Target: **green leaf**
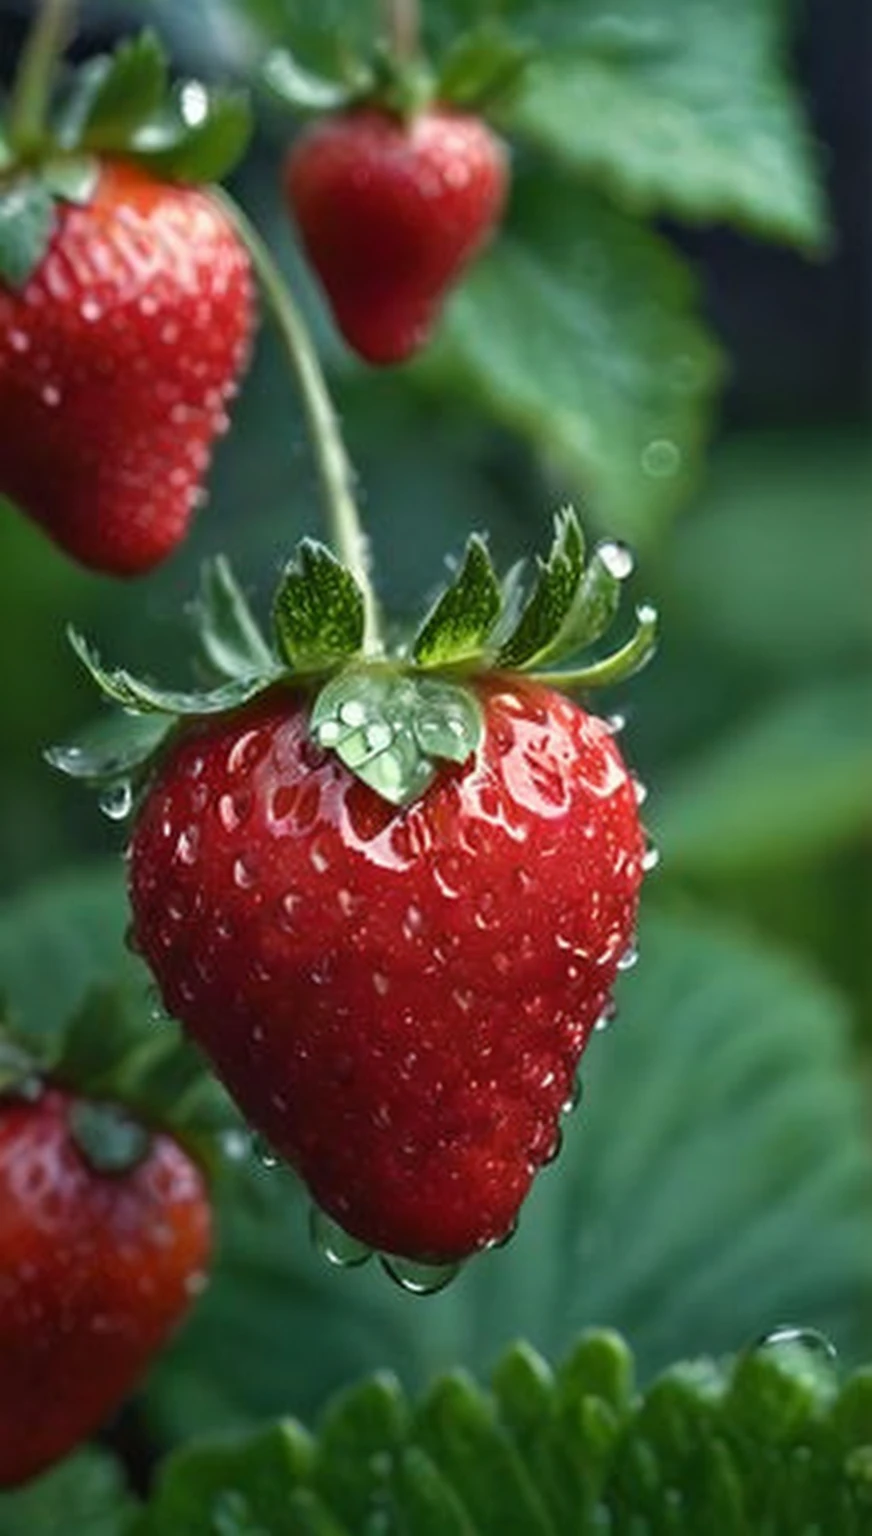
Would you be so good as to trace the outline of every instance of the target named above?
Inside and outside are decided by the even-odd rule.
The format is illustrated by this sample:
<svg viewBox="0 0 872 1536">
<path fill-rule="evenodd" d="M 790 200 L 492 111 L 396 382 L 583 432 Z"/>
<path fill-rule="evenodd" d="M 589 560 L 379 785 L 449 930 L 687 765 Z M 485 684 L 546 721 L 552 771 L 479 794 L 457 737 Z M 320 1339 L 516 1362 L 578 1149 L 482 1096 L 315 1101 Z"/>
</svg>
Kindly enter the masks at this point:
<svg viewBox="0 0 872 1536">
<path fill-rule="evenodd" d="M 418 797 L 434 779 L 439 760 L 464 763 L 482 742 L 484 727 L 482 712 L 474 693 L 465 687 L 422 677 L 373 670 L 344 672 L 329 682 L 319 694 L 310 721 L 311 732 L 320 745 L 336 752 L 345 766 L 391 804 L 405 804 Z"/>
<path fill-rule="evenodd" d="M 177 1455 L 163 1468 L 149 1511 L 146 1536 L 298 1536 L 299 1528 L 290 1503 L 291 1492 L 307 1474 L 312 1454 L 308 1437 L 294 1424 L 279 1424 L 259 1431 L 256 1435 L 191 1446 Z"/>
<path fill-rule="evenodd" d="M 365 608 L 363 594 L 354 577 L 324 544 L 305 538 L 299 545 L 296 556 L 286 567 L 274 602 L 273 617 L 279 651 L 292 670 L 304 673 L 326 671 L 336 664 L 355 657 L 362 649 L 365 626 Z"/>
<path fill-rule="evenodd" d="M 313 1448 L 293 1424 L 178 1454 L 165 1470 L 145 1529 L 153 1536 L 357 1536 L 564 1536 L 602 1531 L 690 1536 L 709 1530 L 720 1536 L 792 1536 L 808 1531 L 859 1536 L 868 1529 L 872 1371 L 860 1372 L 842 1384 L 821 1375 L 802 1348 L 762 1346 L 722 1365 L 706 1359 L 677 1362 L 645 1391 L 610 1405 L 601 1395 L 597 1372 L 585 1372 L 585 1359 L 623 1346 L 612 1334 L 591 1334 L 556 1377 L 527 1348 L 517 1349 L 497 1366 L 495 1399 L 458 1370 L 435 1381 L 412 1416 L 380 1411 L 385 1386 L 378 1379 L 361 1384 L 326 1416 Z M 296 1454 L 282 1458 L 283 1442 L 293 1437 Z M 531 1390 L 537 1412 L 523 1397 Z"/>
<path fill-rule="evenodd" d="M 136 130 L 162 108 L 169 84 L 167 57 L 159 37 L 150 29 L 137 36 L 123 41 L 111 57 L 100 61 L 103 67 L 97 72 L 92 63 L 87 81 L 88 99 L 81 123 L 80 138 L 85 147 L 96 150 L 118 149 L 131 143 Z"/>
<path fill-rule="evenodd" d="M 444 330 L 415 374 L 424 385 L 455 388 L 556 460 L 589 501 L 598 521 L 639 544 L 652 539 L 695 482 L 707 433 L 709 405 L 720 373 L 717 351 L 697 315 L 694 287 L 689 271 L 658 237 L 560 176 L 542 169 L 518 176 L 510 216 L 499 244 L 475 267 L 449 307 Z"/>
<path fill-rule="evenodd" d="M 130 147 L 135 158 L 155 174 L 183 182 L 206 183 L 221 180 L 235 167 L 246 151 L 252 133 L 252 119 L 248 96 L 244 93 L 205 87 L 196 80 L 179 84 L 172 101 L 161 114 L 135 131 Z"/>
<path fill-rule="evenodd" d="M 731 1352 L 792 1317 L 829 1333 L 847 1360 L 869 1350 L 868 1297 L 872 1289 L 872 1167 L 866 1103 L 844 1005 L 809 968 L 690 913 L 659 914 L 643 902 L 639 966 L 620 982 L 618 1020 L 590 1043 L 582 1065 L 584 1092 L 577 1113 L 565 1121 L 562 1155 L 537 1178 L 510 1245 L 472 1261 L 445 1291 L 417 1304 L 370 1267 L 346 1273 L 329 1267 L 306 1240 L 306 1199 L 289 1174 L 256 1167 L 244 1174 L 250 1197 L 222 1207 L 223 1254 L 187 1336 L 158 1370 L 149 1404 L 166 1434 L 253 1420 L 288 1407 L 313 1415 L 329 1393 L 370 1368 L 392 1369 L 407 1387 L 420 1387 L 457 1361 L 487 1371 L 499 1352 L 520 1336 L 551 1359 L 565 1352 L 581 1327 L 606 1319 L 625 1334 L 638 1354 L 642 1379 L 686 1354 Z M 564 1428 L 583 1435 L 591 1500 L 633 1386 L 626 1351 L 611 1340 L 585 1343 L 557 1381 L 555 1411 Z M 575 1384 L 581 1376 L 593 1383 L 579 1428 Z"/>
<path fill-rule="evenodd" d="M 798 95 L 784 73 L 790 11 L 773 0 L 739 0 L 728 8 L 713 8 L 702 0 L 679 0 L 641 5 L 632 0 L 593 0 L 589 5 L 550 10 L 555 23 L 549 37 L 543 27 L 545 54 L 524 77 L 525 90 L 512 120 L 514 129 L 554 155 L 589 185 L 593 180 L 630 211 L 647 214 L 664 212 L 696 222 L 728 220 L 752 232 L 818 250 L 827 236 L 827 218 L 816 150 Z M 535 33 L 538 17 L 532 0 L 516 8 L 514 21 Z"/>
<path fill-rule="evenodd" d="M 206 663 L 218 678 L 230 681 L 246 678 L 259 671 L 268 672 L 275 668 L 275 658 L 260 628 L 225 556 L 220 555 L 204 562 L 201 572 L 200 592 L 194 606 L 194 617 L 198 638 Z"/>
<path fill-rule="evenodd" d="M 476 110 L 506 108 L 520 93 L 524 74 L 536 52 L 530 43 L 507 31 L 485 24 L 479 27 L 462 32 L 449 49 L 439 69 L 438 99 L 461 108 Z"/>
<path fill-rule="evenodd" d="M 72 648 L 105 697 L 126 709 L 141 713 L 155 713 L 173 717 L 200 716 L 223 713 L 241 706 L 269 688 L 282 674 L 277 667 L 271 675 L 261 672 L 229 681 L 211 690 L 190 692 L 163 689 L 136 678 L 123 669 L 105 669 L 95 651 L 83 637 L 70 628 L 67 634 Z"/>
<path fill-rule="evenodd" d="M 474 534 L 468 542 L 463 563 L 452 582 L 440 596 L 417 633 L 412 649 L 415 662 L 422 667 L 450 665 L 479 657 L 502 609 L 501 592 L 484 539 Z"/>
<path fill-rule="evenodd" d="M 66 156 L 47 161 L 40 167 L 40 179 L 55 198 L 77 205 L 85 205 L 90 202 L 96 188 L 100 173 L 99 160 L 86 156 Z"/>
<path fill-rule="evenodd" d="M 872 777 L 872 685 L 863 674 L 797 690 L 781 699 L 677 770 L 659 795 L 654 814 L 655 829 L 663 847 L 667 867 L 682 872 L 717 875 L 795 865 L 858 834 L 868 826 Z"/>
<path fill-rule="evenodd" d="M 71 778 L 98 784 L 126 778 L 152 759 L 166 740 L 174 725 L 163 716 L 134 715 L 122 710 L 116 710 L 105 714 L 66 743 L 47 749 L 44 755 L 49 765 Z"/>
<path fill-rule="evenodd" d="M 3 1536 L 70 1536 L 74 1531 L 89 1536 L 127 1536 L 136 1505 L 125 1484 L 121 1469 L 110 1455 L 95 1449 L 85 1449 L 35 1481 L 15 1492 L 0 1492 L 0 1530 Z"/>
<path fill-rule="evenodd" d="M 151 1143 L 150 1132 L 118 1106 L 106 1103 L 95 1104 L 82 1101 L 74 1104 L 70 1117 L 71 1131 L 90 1165 L 97 1171 L 104 1174 L 127 1173 L 147 1157 Z"/>
<path fill-rule="evenodd" d="M 23 288 L 45 256 L 55 229 L 55 203 L 49 188 L 37 176 L 24 176 L 0 191 L 0 279 L 14 289 Z"/>
<path fill-rule="evenodd" d="M 315 73 L 303 67 L 288 49 L 276 49 L 269 54 L 261 71 L 264 84 L 275 99 L 295 111 L 303 113 L 324 113 L 340 111 L 350 105 L 354 98 L 354 93 L 347 84 Z"/>
</svg>

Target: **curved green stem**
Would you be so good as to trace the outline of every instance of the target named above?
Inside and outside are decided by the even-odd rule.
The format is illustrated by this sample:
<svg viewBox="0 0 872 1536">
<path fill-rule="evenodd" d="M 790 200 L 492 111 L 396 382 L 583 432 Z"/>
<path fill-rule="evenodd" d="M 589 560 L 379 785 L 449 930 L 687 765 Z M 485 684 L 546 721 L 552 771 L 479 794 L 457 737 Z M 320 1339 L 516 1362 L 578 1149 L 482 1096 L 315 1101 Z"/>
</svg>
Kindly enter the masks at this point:
<svg viewBox="0 0 872 1536">
<path fill-rule="evenodd" d="M 657 644 L 657 613 L 650 605 L 644 605 L 637 610 L 638 627 L 633 637 L 616 652 L 600 661 L 578 669 L 547 672 L 531 671 L 525 675 L 546 686 L 565 691 L 585 690 L 614 685 L 627 679 L 642 669 L 654 654 Z"/>
<path fill-rule="evenodd" d="M 408 61 L 417 57 L 420 49 L 421 18 L 419 4 L 419 0 L 382 0 L 382 8 L 385 34 L 392 51 L 399 60 Z"/>
<path fill-rule="evenodd" d="M 339 425 L 312 339 L 282 274 L 267 245 L 237 203 L 223 189 L 215 187 L 211 193 L 231 219 L 250 256 L 254 268 L 284 340 L 300 388 L 319 473 L 331 539 L 336 552 L 354 576 L 363 594 L 365 609 L 364 651 L 370 655 L 378 655 L 382 649 L 379 632 L 377 603 L 369 575 L 369 551 L 352 488 L 354 476 L 341 435 Z"/>
<path fill-rule="evenodd" d="M 73 29 L 75 0 L 43 0 L 23 51 L 13 89 L 8 118 L 8 136 L 12 147 L 20 153 L 25 153 L 39 145 L 44 133 L 56 67 Z"/>
</svg>

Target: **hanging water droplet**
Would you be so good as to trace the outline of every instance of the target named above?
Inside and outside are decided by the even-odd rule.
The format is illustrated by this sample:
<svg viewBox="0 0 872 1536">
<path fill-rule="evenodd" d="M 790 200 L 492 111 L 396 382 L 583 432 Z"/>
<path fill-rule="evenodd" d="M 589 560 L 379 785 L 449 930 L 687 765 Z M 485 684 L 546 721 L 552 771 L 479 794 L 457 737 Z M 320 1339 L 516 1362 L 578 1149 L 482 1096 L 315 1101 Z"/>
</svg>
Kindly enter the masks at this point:
<svg viewBox="0 0 872 1536">
<path fill-rule="evenodd" d="M 563 1134 L 562 1129 L 558 1126 L 548 1150 L 542 1160 L 542 1166 L 548 1166 L 556 1161 L 561 1153 L 563 1142 Z"/>
<path fill-rule="evenodd" d="M 822 1332 L 813 1328 L 782 1324 L 763 1335 L 755 1342 L 753 1349 L 761 1350 L 789 1345 L 801 1347 L 812 1353 L 823 1357 L 829 1363 L 836 1365 L 839 1359 L 838 1352 L 831 1340 Z"/>
<path fill-rule="evenodd" d="M 259 1162 L 265 1169 L 271 1170 L 279 1166 L 281 1160 L 266 1140 L 258 1134 L 251 1139 L 251 1149 Z"/>
<path fill-rule="evenodd" d="M 560 1107 L 563 1114 L 571 1114 L 577 1109 L 581 1102 L 583 1095 L 583 1086 L 580 1077 L 576 1077 L 573 1082 L 572 1088 L 570 1094 Z"/>
<path fill-rule="evenodd" d="M 486 1251 L 498 1251 L 508 1246 L 517 1234 L 518 1228 L 518 1219 L 516 1216 L 510 1225 L 502 1235 L 489 1241 L 486 1245 Z"/>
<path fill-rule="evenodd" d="M 615 713 L 605 718 L 604 723 L 607 730 L 611 735 L 616 736 L 622 733 L 626 726 L 626 716 L 620 713 Z"/>
<path fill-rule="evenodd" d="M 625 543 L 614 540 L 607 540 L 598 545 L 595 553 L 606 570 L 615 580 L 622 581 L 630 577 L 634 569 L 635 562 L 633 552 Z"/>
<path fill-rule="evenodd" d="M 418 1296 L 426 1296 L 436 1294 L 452 1282 L 460 1271 L 461 1265 L 458 1261 L 440 1265 L 421 1263 L 390 1255 L 380 1255 L 380 1262 L 386 1274 L 401 1288 L 411 1294 Z"/>
<path fill-rule="evenodd" d="M 682 459 L 681 451 L 671 439 L 659 438 L 651 441 L 645 446 L 641 456 L 641 465 L 645 474 L 652 478 L 661 479 L 670 478 L 676 474 L 681 467 Z"/>
<path fill-rule="evenodd" d="M 661 861 L 661 857 L 660 850 L 654 845 L 650 845 L 646 850 L 641 861 L 642 872 L 649 873 L 655 870 L 659 865 Z"/>
<path fill-rule="evenodd" d="M 624 951 L 619 958 L 617 962 L 617 967 L 618 971 L 623 972 L 629 971 L 637 964 L 639 956 L 638 950 L 635 943 L 631 943 Z"/>
<path fill-rule="evenodd" d="M 155 1024 L 163 1024 L 169 1022 L 169 1016 L 167 1012 L 160 992 L 157 986 L 152 984 L 148 988 L 146 992 L 146 998 L 149 1020 Z"/>
<path fill-rule="evenodd" d="M 648 795 L 648 787 L 637 777 L 633 775 L 632 780 L 633 792 L 637 806 L 641 807 L 646 802 Z"/>
<path fill-rule="evenodd" d="M 609 1027 L 616 1017 L 618 1012 L 617 1004 L 613 999 L 609 999 L 594 1025 L 594 1031 L 602 1033 Z M 622 956 L 618 963 L 618 969 L 630 968 L 629 964 L 624 967 L 623 962 L 626 956 Z M 635 953 L 631 964 L 635 963 Z"/>
<path fill-rule="evenodd" d="M 125 928 L 124 939 L 124 943 L 127 950 L 134 955 L 138 955 L 142 952 L 132 922 Z"/>
<path fill-rule="evenodd" d="M 318 1207 L 314 1205 L 310 1208 L 310 1233 L 313 1244 L 327 1262 L 337 1268 L 354 1268 L 364 1264 L 372 1257 L 372 1251 L 367 1245 L 352 1237 Z"/>
<path fill-rule="evenodd" d="M 119 780 L 105 787 L 100 793 L 98 803 L 103 814 L 113 821 L 122 821 L 130 815 L 133 805 L 133 791 L 130 782 L 125 780 Z"/>
</svg>

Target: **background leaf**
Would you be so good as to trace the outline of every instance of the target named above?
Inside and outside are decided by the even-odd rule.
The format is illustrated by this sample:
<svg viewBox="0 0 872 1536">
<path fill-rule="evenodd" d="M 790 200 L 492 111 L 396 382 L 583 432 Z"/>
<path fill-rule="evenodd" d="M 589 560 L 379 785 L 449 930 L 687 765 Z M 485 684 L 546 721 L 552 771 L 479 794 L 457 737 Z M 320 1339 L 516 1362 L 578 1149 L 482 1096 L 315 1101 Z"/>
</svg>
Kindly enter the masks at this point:
<svg viewBox="0 0 872 1536">
<path fill-rule="evenodd" d="M 123 1472 L 111 1457 L 95 1449 L 86 1449 L 19 1491 L 0 1493 L 0 1531 L 3 1536 L 72 1536 L 73 1531 L 85 1536 L 129 1536 L 136 1505 L 125 1484 Z"/>
</svg>

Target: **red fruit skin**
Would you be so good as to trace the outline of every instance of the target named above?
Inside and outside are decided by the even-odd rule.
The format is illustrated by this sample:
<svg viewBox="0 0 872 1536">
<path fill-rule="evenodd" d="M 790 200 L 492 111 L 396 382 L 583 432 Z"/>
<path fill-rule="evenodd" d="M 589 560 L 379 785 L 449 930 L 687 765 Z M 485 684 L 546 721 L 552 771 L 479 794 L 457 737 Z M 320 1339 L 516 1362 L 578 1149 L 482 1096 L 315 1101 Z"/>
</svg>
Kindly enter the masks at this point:
<svg viewBox="0 0 872 1536">
<path fill-rule="evenodd" d="M 644 848 L 633 782 L 605 725 L 556 693 L 506 677 L 482 689 L 487 721 L 484 747 L 465 767 L 445 769 L 423 799 L 402 810 L 390 807 L 308 739 L 306 704 L 282 690 L 183 739 L 166 761 L 134 828 L 129 874 L 136 938 L 170 1009 L 200 1043 L 250 1121 L 299 1172 L 321 1207 L 354 1236 L 382 1251 L 425 1261 L 459 1259 L 507 1234 L 535 1174 L 559 1146 L 558 1124 L 586 1040 L 606 1004 L 620 956 L 633 938 Z"/>
<path fill-rule="evenodd" d="M 210 1250 L 210 1212 L 204 1181 L 198 1168 L 172 1138 L 158 1133 L 145 1160 L 127 1174 L 97 1174 L 85 1160 L 69 1130 L 70 1095 L 50 1088 L 36 1104 L 10 1098 L 0 1100 L 0 1488 L 16 1487 L 49 1467 L 90 1435 L 121 1401 L 184 1314 L 202 1284 Z"/>
<path fill-rule="evenodd" d="M 503 211 L 508 188 L 508 155 L 504 145 L 479 118 L 442 107 L 421 113 L 407 124 L 382 111 L 364 109 L 326 118 L 304 130 L 287 156 L 284 189 L 307 253 L 328 296 L 338 326 L 350 346 L 372 365 L 390 365 L 408 358 L 425 343 L 448 291 L 488 240 Z"/>
<path fill-rule="evenodd" d="M 110 162 L 103 165 L 95 196 L 88 206 L 63 205 L 48 253 L 21 292 L 0 285 L 0 491 L 18 503 L 69 554 L 88 567 L 117 576 L 133 576 L 148 571 L 176 548 L 200 499 L 214 441 L 227 425 L 226 406 L 246 365 L 253 326 L 253 286 L 248 256 L 223 212 L 200 190 L 157 182 L 132 165 Z"/>
</svg>

